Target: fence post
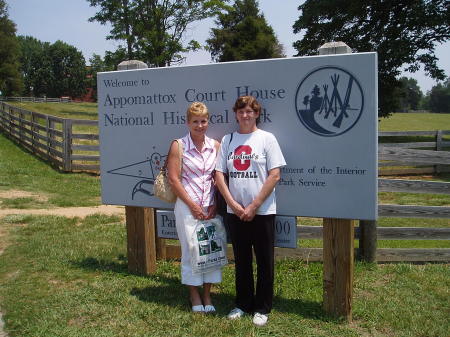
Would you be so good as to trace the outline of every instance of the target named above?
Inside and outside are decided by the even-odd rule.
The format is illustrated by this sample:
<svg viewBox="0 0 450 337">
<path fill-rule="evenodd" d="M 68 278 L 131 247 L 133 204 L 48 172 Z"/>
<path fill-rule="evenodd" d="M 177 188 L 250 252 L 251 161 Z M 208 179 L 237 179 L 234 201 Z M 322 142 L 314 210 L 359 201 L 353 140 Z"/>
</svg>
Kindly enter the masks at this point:
<svg viewBox="0 0 450 337">
<path fill-rule="evenodd" d="M 54 125 L 53 124 L 48 115 L 46 115 L 46 129 L 47 143 L 46 141 L 47 149 L 47 158 L 49 162 L 53 163 L 51 155 L 52 139 L 52 132 L 51 130 Z"/>
<path fill-rule="evenodd" d="M 443 139 L 443 135 L 442 130 L 438 130 L 437 132 L 436 130 L 436 151 L 442 151 L 443 149 L 443 144 L 442 146 Z M 442 170 L 443 166 L 439 165 L 435 165 L 434 167 L 435 169 L 435 173 L 440 173 L 444 170 Z"/>
<path fill-rule="evenodd" d="M 72 154 L 72 120 L 70 119 L 64 119 L 63 122 L 63 159 L 62 157 L 63 163 L 63 170 L 66 171 L 71 171 L 72 169 L 72 164 L 71 160 Z"/>
<path fill-rule="evenodd" d="M 0 131 L 4 130 L 4 111 L 5 107 L 3 102 L 0 102 Z"/>
<path fill-rule="evenodd" d="M 23 139 L 24 137 L 24 121 L 23 123 L 24 118 L 24 114 L 21 108 L 18 110 L 19 114 L 19 141 L 22 145 L 23 144 L 25 143 Z"/>
<path fill-rule="evenodd" d="M 332 316 L 345 318 L 349 323 L 352 318 L 353 282 L 354 260 L 354 220 L 344 219 L 323 219 L 323 308 L 326 313 Z M 320 55 L 340 54 L 351 53 L 351 48 L 343 42 L 329 42 L 321 46 L 318 50 Z"/>
<path fill-rule="evenodd" d="M 33 153 L 37 152 L 36 151 L 36 141 L 37 137 L 36 136 L 36 132 L 39 132 L 35 125 L 37 122 L 35 114 L 32 110 L 31 112 L 31 148 Z"/>
<path fill-rule="evenodd" d="M 361 220 L 359 222 L 359 252 L 358 256 L 361 261 L 370 262 L 376 262 L 377 240 L 377 221 Z"/>
</svg>

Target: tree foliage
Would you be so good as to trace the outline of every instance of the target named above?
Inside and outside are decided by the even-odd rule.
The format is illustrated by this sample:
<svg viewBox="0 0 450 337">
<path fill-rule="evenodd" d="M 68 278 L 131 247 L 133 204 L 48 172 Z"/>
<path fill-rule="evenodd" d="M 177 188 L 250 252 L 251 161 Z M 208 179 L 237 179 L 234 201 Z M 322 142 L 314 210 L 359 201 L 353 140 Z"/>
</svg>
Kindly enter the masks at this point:
<svg viewBox="0 0 450 337">
<path fill-rule="evenodd" d="M 61 41 L 57 41 L 52 44 L 40 41 L 30 36 L 20 36 L 19 39 L 21 51 L 21 70 L 24 78 L 25 88 L 24 93 L 35 96 L 40 96 L 57 97 L 64 96 L 79 97 L 84 94 L 86 86 L 86 67 L 83 55 L 75 47 Z"/>
<path fill-rule="evenodd" d="M 433 86 L 431 90 L 427 93 L 426 100 L 426 104 L 425 108 L 426 108 L 433 112 L 438 113 L 450 113 L 450 79 L 448 79 L 442 83 L 438 83 L 437 85 Z"/>
<path fill-rule="evenodd" d="M 401 86 L 397 89 L 397 93 L 399 100 L 400 111 L 407 112 L 410 110 L 418 110 L 420 104 L 423 96 L 421 89 L 418 85 L 417 80 L 412 78 L 403 77 L 399 79 Z"/>
<path fill-rule="evenodd" d="M 17 95 L 21 93 L 23 86 L 22 79 L 19 70 L 19 58 L 20 50 L 16 35 L 15 36 L 16 30 L 15 25 L 8 17 L 7 5 L 4 0 L 0 0 L 0 90 L 1 94 L 6 96 Z"/>
<path fill-rule="evenodd" d="M 88 68 L 88 81 L 87 86 L 93 90 L 93 96 L 96 100 L 98 92 L 97 87 L 97 72 L 111 71 L 115 70 L 117 63 L 109 63 L 103 59 L 100 55 L 94 53 L 89 60 L 90 65 Z"/>
<path fill-rule="evenodd" d="M 444 71 L 438 67 L 435 52 L 435 45 L 448 41 L 450 34 L 450 14 L 448 0 L 369 0 L 365 1 L 351 0 L 308 0 L 298 8 L 302 14 L 293 26 L 295 33 L 304 32 L 304 38 L 294 43 L 299 55 L 314 55 L 322 44 L 332 41 L 345 41 L 354 51 L 361 52 L 376 51 L 378 55 L 379 87 L 379 98 L 380 116 L 386 116 L 397 109 L 399 103 L 395 94 L 397 88 L 401 86 L 398 77 L 405 66 L 408 72 L 415 72 L 422 66 L 427 74 L 436 79 L 443 80 L 445 76 Z"/>
<path fill-rule="evenodd" d="M 121 56 L 125 50 L 126 59 L 138 59 L 145 62 L 150 66 L 168 66 L 175 63 L 179 63 L 184 60 L 182 53 L 200 48 L 199 43 L 194 40 L 184 43 L 187 28 L 192 23 L 215 15 L 225 7 L 225 1 L 217 0 L 191 0 L 187 1 L 175 0 L 87 0 L 91 5 L 100 9 L 95 16 L 91 17 L 89 21 L 97 21 L 103 24 L 109 23 L 113 26 L 107 38 L 125 42 L 126 46 L 120 46 L 116 53 Z"/>
<path fill-rule="evenodd" d="M 23 94 L 29 96 L 35 96 L 37 97 L 47 95 L 50 89 L 50 83 L 52 80 L 51 60 L 47 52 L 50 44 L 47 42 L 42 42 L 31 36 L 18 36 L 21 50 L 21 59 L 20 57 L 21 70 L 24 82 L 24 89 Z"/>
<path fill-rule="evenodd" d="M 224 13 L 220 13 L 215 23 L 218 27 L 212 29 L 210 37 L 207 41 L 208 47 L 213 60 L 220 62 L 241 60 L 262 59 L 284 57 L 283 48 L 279 42 L 272 28 L 268 24 L 263 14 L 259 14 L 258 2 L 254 0 L 238 0 Z"/>
</svg>

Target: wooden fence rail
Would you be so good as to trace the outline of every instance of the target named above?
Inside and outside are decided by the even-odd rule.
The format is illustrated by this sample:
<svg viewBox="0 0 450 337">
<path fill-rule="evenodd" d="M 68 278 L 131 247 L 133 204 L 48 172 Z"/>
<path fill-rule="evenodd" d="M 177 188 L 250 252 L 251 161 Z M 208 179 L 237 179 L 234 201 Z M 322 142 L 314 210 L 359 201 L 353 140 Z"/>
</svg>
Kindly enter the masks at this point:
<svg viewBox="0 0 450 337">
<path fill-rule="evenodd" d="M 25 102 L 42 103 L 40 102 L 49 103 L 69 103 L 73 101 L 68 97 L 53 98 L 45 97 L 9 97 L 5 96 L 5 97 L 0 96 L 0 101 L 4 101 L 4 102 L 8 101 L 19 102 Z"/>
<path fill-rule="evenodd" d="M 20 144 L 31 152 L 48 161 L 58 168 L 65 171 L 99 171 L 99 151 L 98 120 L 67 119 L 29 111 L 0 101 L 0 131 Z M 450 166 L 450 151 L 441 151 L 450 146 L 450 142 L 443 141 L 443 136 L 450 135 L 450 131 L 417 131 L 415 132 L 380 132 L 379 137 L 432 136 L 436 138 L 436 142 L 400 143 L 384 143 L 379 145 L 379 157 L 381 161 L 391 161 L 387 163 L 380 162 L 380 169 L 390 165 L 402 166 L 406 165 L 445 165 L 444 170 Z M 450 228 L 377 227 L 376 238 L 382 240 L 450 240 Z M 450 183 L 427 181 L 392 179 L 378 179 L 379 192 L 427 193 L 436 194 L 450 194 Z M 388 261 L 450 261 L 450 249 L 377 249 L 376 258 L 379 262 Z M 379 205 L 378 210 L 379 217 L 426 218 L 450 218 L 450 207 L 443 206 L 393 205 Z M 322 248 L 300 248 L 296 250 L 277 248 L 277 256 L 286 256 L 299 257 L 312 261 L 322 260 Z M 322 226 L 298 226 L 298 237 L 304 239 L 322 239 L 323 231 Z M 179 247 L 167 245 L 167 257 L 179 255 Z M 355 239 L 361 239 L 363 228 L 360 224 L 355 233 Z M 423 150 L 415 150 L 419 148 L 435 148 L 439 151 Z"/>
<path fill-rule="evenodd" d="M 28 150 L 49 162 L 56 167 L 64 171 L 99 171 L 99 167 L 98 120 L 67 119 L 30 111 L 0 102 L 0 130 Z"/>
<path fill-rule="evenodd" d="M 418 131 L 396 132 L 379 132 L 378 136 L 381 141 L 379 141 L 379 175 L 423 174 L 446 172 L 450 172 L 448 150 L 450 150 L 450 138 L 449 140 L 450 131 L 446 130 L 439 130 L 437 131 Z M 411 141 L 412 137 L 427 138 L 432 138 L 434 141 Z M 402 142 L 389 142 L 396 139 Z"/>
</svg>

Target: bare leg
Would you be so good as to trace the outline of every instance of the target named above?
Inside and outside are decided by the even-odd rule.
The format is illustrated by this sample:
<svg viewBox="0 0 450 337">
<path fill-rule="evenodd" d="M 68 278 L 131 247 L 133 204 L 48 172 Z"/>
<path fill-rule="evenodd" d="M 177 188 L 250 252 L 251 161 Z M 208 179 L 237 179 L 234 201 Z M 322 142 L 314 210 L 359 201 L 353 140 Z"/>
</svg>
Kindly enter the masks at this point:
<svg viewBox="0 0 450 337">
<path fill-rule="evenodd" d="M 211 300 L 211 296 L 210 293 L 212 284 L 210 283 L 204 283 L 203 286 L 203 304 L 206 305 L 210 305 L 212 304 Z"/>
<path fill-rule="evenodd" d="M 195 286 L 189 286 L 188 284 L 189 293 L 191 304 L 192 306 L 201 305 L 202 305 L 202 301 L 197 287 Z"/>
</svg>

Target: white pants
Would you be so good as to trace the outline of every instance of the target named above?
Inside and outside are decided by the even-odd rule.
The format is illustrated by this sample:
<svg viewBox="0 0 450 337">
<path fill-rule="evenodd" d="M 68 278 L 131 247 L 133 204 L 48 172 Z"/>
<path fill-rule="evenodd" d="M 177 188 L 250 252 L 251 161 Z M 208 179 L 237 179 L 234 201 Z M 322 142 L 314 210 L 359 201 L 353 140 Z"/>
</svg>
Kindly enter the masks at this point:
<svg viewBox="0 0 450 337">
<path fill-rule="evenodd" d="M 193 218 L 189 208 L 182 200 L 178 198 L 175 204 L 174 210 L 176 222 L 176 227 L 181 247 L 181 283 L 187 285 L 196 286 L 200 286 L 206 283 L 220 283 L 222 279 L 222 273 L 221 269 L 206 273 L 200 274 L 193 274 L 192 271 L 188 240 L 190 240 L 191 236 L 194 231 L 194 226 L 191 225 L 192 221 L 185 221 L 188 220 L 192 220 Z"/>
</svg>

